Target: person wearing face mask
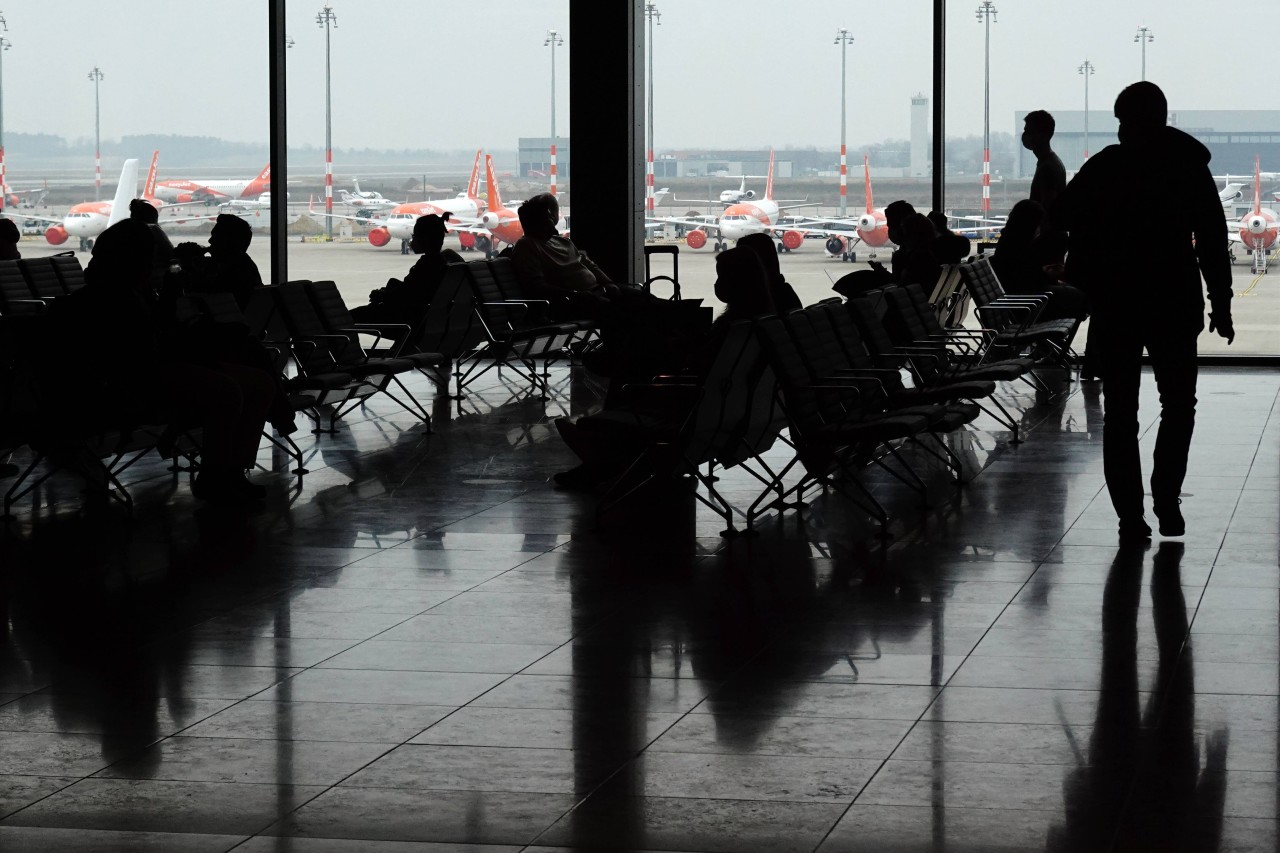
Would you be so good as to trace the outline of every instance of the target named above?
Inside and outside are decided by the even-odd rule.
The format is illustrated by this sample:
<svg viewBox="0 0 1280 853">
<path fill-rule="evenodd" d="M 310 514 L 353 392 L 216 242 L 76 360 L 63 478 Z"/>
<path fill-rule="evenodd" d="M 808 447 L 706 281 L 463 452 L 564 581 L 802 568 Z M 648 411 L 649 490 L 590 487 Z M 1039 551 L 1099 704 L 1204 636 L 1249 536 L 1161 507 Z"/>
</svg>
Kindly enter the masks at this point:
<svg viewBox="0 0 1280 853">
<path fill-rule="evenodd" d="M 1114 113 L 1119 122 L 1119 144 L 1109 146 L 1086 161 L 1052 208 L 1054 226 L 1070 233 L 1065 279 L 1087 292 L 1098 334 L 1090 334 L 1091 351 L 1096 340 L 1102 349 L 1100 365 L 1104 399 L 1104 471 L 1122 539 L 1144 539 L 1152 533 L 1144 518 L 1144 489 L 1138 442 L 1138 400 L 1144 347 L 1149 355 L 1160 395 L 1161 416 L 1150 483 L 1154 509 L 1162 535 L 1182 535 L 1186 528 L 1179 504 L 1196 411 L 1197 339 L 1204 326 L 1206 288 L 1211 307 L 1209 329 L 1232 343 L 1234 337 L 1228 231 L 1206 147 L 1186 133 L 1166 125 L 1168 109 L 1165 95 L 1155 84 L 1145 81 L 1126 87 L 1115 100 Z M 1159 228 L 1148 229 L 1143 251 L 1137 253 L 1116 238 L 1115 223 L 1131 213 L 1131 198 L 1171 197 L 1180 200 L 1162 211 Z"/>
</svg>

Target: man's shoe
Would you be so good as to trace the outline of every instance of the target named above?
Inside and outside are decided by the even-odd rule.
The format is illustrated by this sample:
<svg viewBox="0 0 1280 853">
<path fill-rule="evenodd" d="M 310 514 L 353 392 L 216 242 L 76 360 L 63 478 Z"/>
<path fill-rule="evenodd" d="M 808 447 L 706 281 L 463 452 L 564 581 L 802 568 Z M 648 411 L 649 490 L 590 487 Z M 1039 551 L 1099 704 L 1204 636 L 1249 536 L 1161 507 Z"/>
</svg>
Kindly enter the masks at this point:
<svg viewBox="0 0 1280 853">
<path fill-rule="evenodd" d="M 1151 539 L 1152 530 L 1141 515 L 1134 518 L 1120 518 L 1119 523 L 1118 534 L 1121 542 L 1137 542 Z"/>
<path fill-rule="evenodd" d="M 1177 497 L 1171 501 L 1163 501 L 1154 503 L 1154 511 L 1159 521 L 1159 531 L 1162 536 L 1183 536 L 1185 532 L 1185 521 L 1180 509 L 1181 499 Z"/>
</svg>

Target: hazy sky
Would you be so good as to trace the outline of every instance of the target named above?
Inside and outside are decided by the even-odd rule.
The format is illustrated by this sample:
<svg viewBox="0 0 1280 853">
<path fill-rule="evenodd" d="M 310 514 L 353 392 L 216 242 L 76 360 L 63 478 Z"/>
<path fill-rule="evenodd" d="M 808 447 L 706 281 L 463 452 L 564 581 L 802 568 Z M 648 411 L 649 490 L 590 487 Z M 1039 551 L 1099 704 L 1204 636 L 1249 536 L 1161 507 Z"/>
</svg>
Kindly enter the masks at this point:
<svg viewBox="0 0 1280 853">
<path fill-rule="evenodd" d="M 663 21 L 655 31 L 655 115 L 657 147 L 839 145 L 840 48 L 832 42 L 839 26 L 851 29 L 856 41 L 848 48 L 848 124 L 850 145 L 909 135 L 909 96 L 930 90 L 930 4 L 925 0 L 799 0 L 657 0 Z M 102 68 L 102 133 L 107 139 L 134 132 L 163 132 L 262 142 L 266 137 L 265 4 L 258 0 L 57 0 L 10 0 L 1 5 L 14 47 L 3 55 L 4 122 L 7 129 L 87 138 L 93 134 L 93 87 L 86 75 L 95 64 Z M 542 45 L 547 28 L 564 31 L 566 46 L 558 50 L 559 133 L 568 134 L 568 40 L 600 35 L 568 32 L 568 0 L 487 0 L 483 5 L 446 0 L 332 0 L 340 24 L 333 34 L 335 147 L 513 148 L 517 137 L 549 133 L 550 50 Z M 997 0 L 998 20 L 992 27 L 992 128 L 1009 131 L 1016 108 L 1081 109 L 1085 84 L 1076 69 L 1086 57 L 1098 68 L 1090 83 L 1091 107 L 1107 110 L 1118 89 L 1139 77 L 1140 52 L 1132 37 L 1139 23 L 1151 27 L 1157 40 L 1148 47 L 1148 76 L 1166 88 L 1173 109 L 1273 107 L 1266 85 L 1251 90 L 1249 64 L 1280 28 L 1280 2 L 1253 3 L 1244 33 L 1226 12 L 1209 12 L 1206 0 Z M 313 20 L 322 1 L 290 3 L 290 143 L 322 145 L 324 129 L 323 32 Z M 948 135 L 981 132 L 983 27 L 973 16 L 979 0 L 950 4 Z"/>
</svg>

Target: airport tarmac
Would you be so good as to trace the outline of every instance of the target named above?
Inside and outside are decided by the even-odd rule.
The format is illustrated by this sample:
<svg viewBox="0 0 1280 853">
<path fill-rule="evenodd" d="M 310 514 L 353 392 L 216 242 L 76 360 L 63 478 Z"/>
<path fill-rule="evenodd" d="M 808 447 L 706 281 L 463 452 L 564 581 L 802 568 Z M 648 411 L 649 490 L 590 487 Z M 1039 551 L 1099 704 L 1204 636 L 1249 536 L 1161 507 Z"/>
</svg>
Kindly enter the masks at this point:
<svg viewBox="0 0 1280 853">
<path fill-rule="evenodd" d="M 295 235 L 288 244 L 289 279 L 335 280 L 349 307 L 366 303 L 369 291 L 384 285 L 389 278 L 402 278 L 413 264 L 414 256 L 400 255 L 397 242 L 377 249 L 362 238 L 332 242 L 304 242 Z M 1215 335 L 1203 334 L 1200 339 L 1201 353 L 1232 355 L 1280 355 L 1280 263 L 1261 279 L 1250 273 L 1247 261 L 1242 254 L 1234 269 L 1236 343 L 1230 347 Z M 820 241 L 810 240 L 799 250 L 781 256 L 782 271 L 806 305 L 834 295 L 831 286 L 836 279 L 856 269 L 867 268 L 861 251 L 858 263 L 847 263 L 827 256 Z M 709 248 L 692 250 L 680 242 L 679 273 L 683 298 L 701 298 L 714 305 L 715 253 Z M 74 248 L 74 240 L 55 248 L 41 238 L 24 238 L 19 247 L 24 256 L 41 257 Z M 250 251 L 265 277 L 269 277 L 269 241 L 266 235 L 256 235 Z M 653 274 L 670 273 L 670 258 L 655 257 Z M 190 239 L 207 240 L 207 234 L 176 233 L 171 236 L 175 243 Z M 654 291 L 662 296 L 670 295 L 669 287 L 659 283 Z M 458 249 L 456 239 L 450 236 L 445 246 Z M 482 258 L 479 253 L 465 252 L 467 260 Z M 880 260 L 888 262 L 889 251 L 881 251 Z M 87 263 L 88 255 L 81 252 L 81 261 Z"/>
</svg>

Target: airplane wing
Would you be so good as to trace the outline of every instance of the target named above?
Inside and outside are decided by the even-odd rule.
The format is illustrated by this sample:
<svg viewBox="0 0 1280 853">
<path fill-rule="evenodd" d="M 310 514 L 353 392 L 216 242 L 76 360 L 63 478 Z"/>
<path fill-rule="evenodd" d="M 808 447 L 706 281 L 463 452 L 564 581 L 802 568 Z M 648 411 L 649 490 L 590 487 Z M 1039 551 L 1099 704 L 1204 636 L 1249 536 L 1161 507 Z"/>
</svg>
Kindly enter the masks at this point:
<svg viewBox="0 0 1280 853">
<path fill-rule="evenodd" d="M 715 222 L 709 222 L 696 219 L 692 219 L 681 217 L 662 217 L 649 220 L 646 223 L 646 228 L 652 222 L 656 228 L 668 224 L 681 225 L 689 228 L 698 229 L 719 235 L 719 224 Z"/>
<path fill-rule="evenodd" d="M 21 214 L 19 215 L 15 215 L 11 218 L 18 219 L 33 220 L 61 225 L 65 221 L 63 217 L 56 218 L 52 217 L 36 215 Z"/>
</svg>

